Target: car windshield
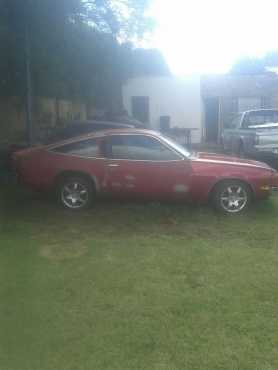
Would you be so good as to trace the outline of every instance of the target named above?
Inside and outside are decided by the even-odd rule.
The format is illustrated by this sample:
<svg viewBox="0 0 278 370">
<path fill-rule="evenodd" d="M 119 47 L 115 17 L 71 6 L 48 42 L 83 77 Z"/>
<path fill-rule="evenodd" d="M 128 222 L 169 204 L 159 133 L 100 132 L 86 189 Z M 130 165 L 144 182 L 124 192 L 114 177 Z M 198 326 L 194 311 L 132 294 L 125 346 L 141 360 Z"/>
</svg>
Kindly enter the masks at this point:
<svg viewBox="0 0 278 370">
<path fill-rule="evenodd" d="M 191 152 L 186 148 L 184 147 L 180 144 L 176 142 L 170 138 L 166 136 L 162 135 L 163 140 L 170 146 L 175 150 L 185 157 L 188 158 L 191 156 L 192 156 L 192 152 Z"/>
<path fill-rule="evenodd" d="M 249 115 L 248 121 L 247 123 L 249 128 L 256 128 L 257 126 L 261 128 L 267 128 L 273 126 L 271 125 L 276 126 L 278 121 L 278 112 L 276 111 L 271 111 L 265 110 L 267 111 L 250 112 Z"/>
</svg>

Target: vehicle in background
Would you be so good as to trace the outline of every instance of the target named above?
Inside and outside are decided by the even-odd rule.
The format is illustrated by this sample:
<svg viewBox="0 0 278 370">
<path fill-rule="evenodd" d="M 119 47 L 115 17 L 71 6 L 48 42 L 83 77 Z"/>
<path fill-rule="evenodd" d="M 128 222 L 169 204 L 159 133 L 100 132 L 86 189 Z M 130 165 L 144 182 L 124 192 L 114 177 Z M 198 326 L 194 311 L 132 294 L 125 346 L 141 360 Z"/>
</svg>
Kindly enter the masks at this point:
<svg viewBox="0 0 278 370">
<path fill-rule="evenodd" d="M 222 137 L 222 143 L 224 151 L 230 152 L 242 157 L 246 157 L 255 158 L 274 165 L 276 160 L 278 164 L 278 110 L 270 109 L 261 109 L 259 110 L 253 110 L 240 113 L 232 119 L 228 127 L 223 130 Z"/>
<path fill-rule="evenodd" d="M 24 150 L 14 154 L 14 165 L 20 182 L 40 191 L 47 191 L 51 190 L 56 193 L 59 200 L 66 208 L 76 210 L 87 208 L 95 199 L 99 195 L 108 195 L 118 197 L 140 197 L 154 200 L 169 199 L 176 199 L 182 201 L 189 200 L 199 203 L 211 200 L 218 209 L 227 214 L 234 214 L 242 212 L 253 199 L 265 199 L 271 194 L 272 187 L 278 186 L 278 177 L 277 172 L 264 163 L 221 155 L 205 153 L 192 153 L 161 134 L 152 131 L 133 129 L 115 129 L 100 132 L 46 146 Z"/>
</svg>

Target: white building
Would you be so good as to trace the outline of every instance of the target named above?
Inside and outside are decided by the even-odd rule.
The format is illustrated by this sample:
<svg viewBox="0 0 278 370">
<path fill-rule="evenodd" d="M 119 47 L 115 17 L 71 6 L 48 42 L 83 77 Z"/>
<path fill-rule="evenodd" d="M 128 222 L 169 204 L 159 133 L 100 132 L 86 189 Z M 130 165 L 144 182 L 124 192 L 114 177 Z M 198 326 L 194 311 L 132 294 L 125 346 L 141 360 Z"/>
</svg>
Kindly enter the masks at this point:
<svg viewBox="0 0 278 370">
<path fill-rule="evenodd" d="M 123 87 L 123 103 L 125 108 L 130 115 L 144 123 L 148 127 L 159 131 L 165 122 L 170 121 L 170 127 L 173 128 L 175 127 L 191 129 L 191 136 L 193 144 L 201 141 L 203 136 L 203 115 L 200 77 L 195 76 L 186 78 L 164 77 L 145 77 L 130 79 Z"/>
</svg>

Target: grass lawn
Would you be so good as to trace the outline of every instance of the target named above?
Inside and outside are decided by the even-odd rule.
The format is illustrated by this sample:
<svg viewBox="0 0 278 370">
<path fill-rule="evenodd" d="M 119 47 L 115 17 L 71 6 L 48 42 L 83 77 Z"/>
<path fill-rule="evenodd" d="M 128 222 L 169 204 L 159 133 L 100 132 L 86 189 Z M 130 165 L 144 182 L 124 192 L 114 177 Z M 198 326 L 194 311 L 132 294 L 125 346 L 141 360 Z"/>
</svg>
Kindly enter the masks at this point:
<svg viewBox="0 0 278 370">
<path fill-rule="evenodd" d="M 208 208 L 166 204 L 100 203 L 84 213 L 72 214 L 47 201 L 21 190 L 1 187 L 0 195 L 0 370 L 194 370 L 273 370 L 278 368 L 278 197 L 257 205 L 244 216 L 223 217 Z"/>
</svg>

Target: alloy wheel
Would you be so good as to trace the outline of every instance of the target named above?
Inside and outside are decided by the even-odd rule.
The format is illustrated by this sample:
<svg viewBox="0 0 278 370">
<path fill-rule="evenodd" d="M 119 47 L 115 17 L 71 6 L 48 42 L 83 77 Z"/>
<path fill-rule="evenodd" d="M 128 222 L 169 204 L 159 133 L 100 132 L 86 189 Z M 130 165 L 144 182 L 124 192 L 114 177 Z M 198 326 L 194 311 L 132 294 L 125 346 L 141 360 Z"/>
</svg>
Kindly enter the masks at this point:
<svg viewBox="0 0 278 370">
<path fill-rule="evenodd" d="M 67 182 L 62 186 L 61 191 L 61 198 L 64 205 L 69 208 L 74 209 L 84 208 L 87 204 L 89 200 L 89 191 L 85 184 L 82 183 L 78 181 L 70 181 L 72 182 Z"/>
<path fill-rule="evenodd" d="M 228 185 L 222 192 L 220 196 L 220 202 L 222 207 L 226 212 L 231 213 L 237 213 L 243 210 L 247 204 L 248 202 L 248 195 L 244 187 L 240 185 Z"/>
</svg>

